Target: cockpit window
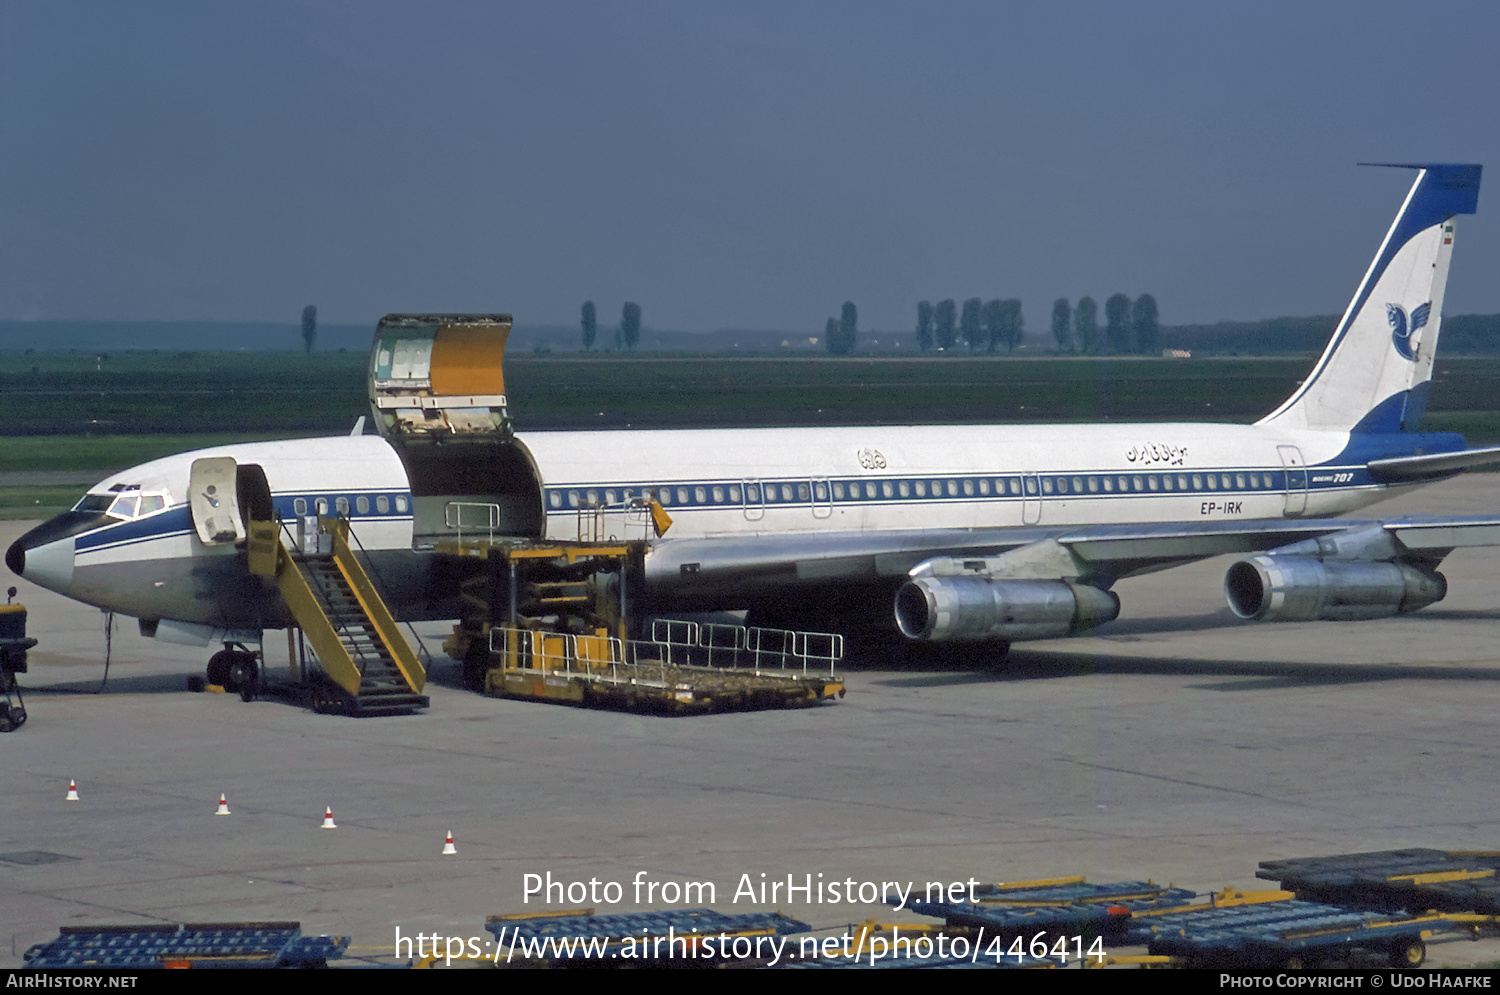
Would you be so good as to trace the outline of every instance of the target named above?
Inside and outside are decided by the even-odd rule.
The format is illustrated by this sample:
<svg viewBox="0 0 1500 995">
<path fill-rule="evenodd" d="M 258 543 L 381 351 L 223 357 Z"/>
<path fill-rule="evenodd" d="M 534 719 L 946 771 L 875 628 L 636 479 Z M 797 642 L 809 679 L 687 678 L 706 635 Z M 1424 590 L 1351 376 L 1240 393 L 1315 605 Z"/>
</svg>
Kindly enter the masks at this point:
<svg viewBox="0 0 1500 995">
<path fill-rule="evenodd" d="M 167 508 L 170 503 L 167 495 L 159 493 L 140 493 L 135 487 L 122 492 L 118 491 L 107 494 L 85 494 L 75 507 L 75 511 L 106 513 L 112 517 L 129 520 L 154 514 Z"/>
</svg>

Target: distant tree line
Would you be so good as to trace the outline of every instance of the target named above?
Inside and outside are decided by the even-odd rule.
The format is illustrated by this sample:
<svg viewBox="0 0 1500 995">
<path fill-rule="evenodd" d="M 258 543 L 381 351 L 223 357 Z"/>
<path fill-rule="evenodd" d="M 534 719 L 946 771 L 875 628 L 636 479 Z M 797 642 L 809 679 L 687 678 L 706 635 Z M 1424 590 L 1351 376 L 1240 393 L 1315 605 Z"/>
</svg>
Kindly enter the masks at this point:
<svg viewBox="0 0 1500 995">
<path fill-rule="evenodd" d="M 848 355 L 854 348 L 857 338 L 857 308 L 853 302 L 847 301 L 842 305 L 840 317 L 836 319 L 831 317 L 826 320 L 824 333 L 825 342 L 829 352 L 834 355 Z"/>
<path fill-rule="evenodd" d="M 1054 301 L 1051 323 L 1052 335 L 1059 351 L 1089 355 L 1112 354 L 1132 354 L 1155 355 L 1162 349 L 1158 306 L 1152 294 L 1142 294 L 1133 301 L 1124 293 L 1116 293 L 1105 301 L 1105 325 L 1101 332 L 1098 323 L 1098 306 L 1092 297 L 1084 296 L 1073 306 L 1065 297 Z"/>
<path fill-rule="evenodd" d="M 954 299 L 945 299 L 934 305 L 928 301 L 918 302 L 916 335 L 919 347 L 923 351 L 956 349 L 961 340 L 972 353 L 982 350 L 993 353 L 1002 347 L 1012 352 L 1025 335 L 1021 301 L 1017 299 L 992 299 L 986 302 L 976 296 L 963 301 L 961 312 Z"/>
<path fill-rule="evenodd" d="M 619 351 L 633 351 L 639 342 L 642 326 L 642 310 L 639 304 L 627 301 L 623 306 L 621 320 L 614 334 L 614 348 Z M 589 351 L 593 348 L 597 335 L 597 313 L 594 301 L 587 301 L 582 305 L 581 318 L 581 336 L 584 351 Z"/>
</svg>

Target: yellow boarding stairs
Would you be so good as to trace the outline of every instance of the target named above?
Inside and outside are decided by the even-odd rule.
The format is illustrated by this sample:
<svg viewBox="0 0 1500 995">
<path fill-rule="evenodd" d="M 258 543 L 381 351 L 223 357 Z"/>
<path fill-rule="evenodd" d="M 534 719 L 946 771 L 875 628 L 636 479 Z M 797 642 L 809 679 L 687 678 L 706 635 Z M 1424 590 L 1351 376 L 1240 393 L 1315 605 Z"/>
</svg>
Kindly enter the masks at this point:
<svg viewBox="0 0 1500 995">
<path fill-rule="evenodd" d="M 294 553 L 281 543 L 279 522 L 250 521 L 248 541 L 249 567 L 253 574 L 273 577 L 297 625 L 302 629 L 327 677 L 349 696 L 335 703 L 354 716 L 406 714 L 429 705 L 428 698 L 421 694 L 427 676 L 370 579 L 348 546 L 349 524 L 345 519 L 318 517 L 318 535 L 330 538 L 331 552 Z"/>
</svg>

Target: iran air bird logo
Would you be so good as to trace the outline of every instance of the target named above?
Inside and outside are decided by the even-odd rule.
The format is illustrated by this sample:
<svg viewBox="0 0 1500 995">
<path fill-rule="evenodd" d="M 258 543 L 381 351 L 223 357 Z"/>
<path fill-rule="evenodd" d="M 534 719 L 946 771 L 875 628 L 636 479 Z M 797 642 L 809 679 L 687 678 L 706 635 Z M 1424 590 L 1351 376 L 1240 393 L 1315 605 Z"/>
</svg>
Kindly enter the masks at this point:
<svg viewBox="0 0 1500 995">
<path fill-rule="evenodd" d="M 1408 327 L 1408 316 L 1405 310 L 1398 305 L 1390 303 L 1386 304 L 1387 319 L 1392 331 L 1392 342 L 1399 355 L 1408 360 L 1415 360 L 1416 354 L 1412 344 L 1412 338 L 1427 322 L 1430 314 L 1431 302 L 1421 305 L 1413 310 L 1410 316 L 1410 327 Z"/>
</svg>

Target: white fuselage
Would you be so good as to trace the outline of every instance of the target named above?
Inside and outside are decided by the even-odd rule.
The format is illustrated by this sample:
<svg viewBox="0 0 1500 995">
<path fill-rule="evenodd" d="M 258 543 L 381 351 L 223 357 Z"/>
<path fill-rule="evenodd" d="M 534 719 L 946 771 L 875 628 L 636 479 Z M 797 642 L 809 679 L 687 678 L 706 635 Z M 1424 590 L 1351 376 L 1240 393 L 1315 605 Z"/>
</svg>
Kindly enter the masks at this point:
<svg viewBox="0 0 1500 995">
<path fill-rule="evenodd" d="M 1337 462 L 1351 442 L 1346 433 L 1280 431 L 1254 426 L 1185 424 L 944 426 L 536 433 L 519 436 L 537 476 L 527 484 L 545 512 L 545 538 L 651 539 L 657 552 L 680 540 L 863 534 L 891 531 L 1024 528 L 1064 529 L 1087 525 L 1242 520 L 1337 515 L 1388 497 L 1390 489 L 1369 479 L 1364 460 Z M 416 614 L 424 600 L 414 544 L 413 487 L 401 460 L 385 439 L 362 436 L 224 446 L 157 460 L 110 477 L 89 491 L 97 502 L 124 489 L 164 495 L 165 508 L 127 521 L 106 517 L 84 531 L 26 551 L 26 577 L 74 598 L 134 616 L 213 626 L 274 627 L 284 621 L 257 603 L 256 580 L 244 576 L 233 545 L 205 545 L 195 532 L 187 504 L 190 467 L 200 458 L 222 456 L 263 468 L 276 512 L 286 522 L 314 514 L 343 515 L 391 585 L 394 611 Z M 657 499 L 674 520 L 665 537 L 655 539 L 643 498 Z"/>
</svg>

